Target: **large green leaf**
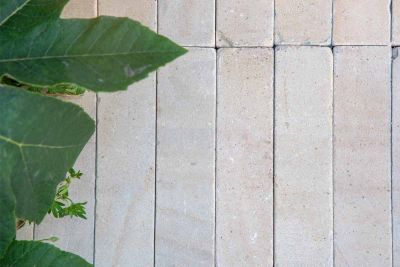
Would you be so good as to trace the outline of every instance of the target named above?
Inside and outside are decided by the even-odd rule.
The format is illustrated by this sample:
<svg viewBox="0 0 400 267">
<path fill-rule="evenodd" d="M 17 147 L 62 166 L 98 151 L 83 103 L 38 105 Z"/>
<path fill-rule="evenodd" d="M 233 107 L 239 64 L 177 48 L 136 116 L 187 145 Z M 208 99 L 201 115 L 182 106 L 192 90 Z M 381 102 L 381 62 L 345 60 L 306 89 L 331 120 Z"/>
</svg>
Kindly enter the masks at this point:
<svg viewBox="0 0 400 267">
<path fill-rule="evenodd" d="M 23 33 L 30 30 L 38 25 L 58 18 L 68 0 L 0 0 L 0 33 L 1 39 L 14 38 Z"/>
<path fill-rule="evenodd" d="M 16 217 L 40 223 L 51 205 L 54 197 L 57 185 L 64 177 L 68 169 L 72 167 L 76 159 L 94 131 L 94 122 L 80 107 L 54 98 L 42 96 L 19 89 L 0 87 L 0 154 L 4 155 L 8 163 L 1 163 L 1 177 L 3 185 L 9 179 L 16 202 Z M 0 191 L 6 191 L 2 187 Z"/>
<path fill-rule="evenodd" d="M 10 18 L 5 25 L 0 25 L 0 76 L 9 76 L 21 82 L 41 86 L 49 86 L 60 83 L 74 83 L 95 91 L 109 91 L 124 90 L 132 83 L 146 77 L 148 73 L 184 54 L 187 51 L 168 39 L 153 32 L 139 23 L 126 18 L 102 17 L 91 19 L 56 19 L 46 23 L 37 23 L 37 20 L 41 21 L 44 15 L 32 15 L 31 12 L 24 13 L 25 20 Z M 38 25 L 25 33 L 12 38 L 8 37 L 14 33 L 13 29 L 23 27 L 28 23 Z M 45 0 L 31 0 L 30 5 L 36 4 Z M 58 7 L 63 7 L 65 1 L 57 0 Z M 45 11 L 38 14 L 47 14 Z M 48 14 L 53 14 L 49 9 Z M 11 28 L 8 24 L 12 24 Z"/>
<path fill-rule="evenodd" d="M 2 258 L 9 245 L 15 237 L 16 231 L 15 204 L 15 199 L 12 190 L 8 172 L 11 170 L 7 167 L 9 164 L 14 165 L 14 162 L 11 162 L 16 158 L 11 155 L 6 155 L 5 152 L 0 150 L 0 215 L 0 259 Z"/>
<path fill-rule="evenodd" d="M 53 245 L 37 241 L 14 241 L 10 246 L 4 258 L 0 262 L 0 267 L 31 267 L 35 266 L 40 267 L 89 267 L 93 266 L 80 257 L 63 251 L 53 246 Z"/>
</svg>

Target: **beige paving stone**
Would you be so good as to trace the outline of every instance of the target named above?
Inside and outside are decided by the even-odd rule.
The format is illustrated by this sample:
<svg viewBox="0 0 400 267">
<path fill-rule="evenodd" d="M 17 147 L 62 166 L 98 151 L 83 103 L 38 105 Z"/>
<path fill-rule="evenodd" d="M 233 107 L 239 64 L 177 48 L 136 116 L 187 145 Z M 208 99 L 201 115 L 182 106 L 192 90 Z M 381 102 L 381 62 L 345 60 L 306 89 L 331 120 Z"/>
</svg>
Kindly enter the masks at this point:
<svg viewBox="0 0 400 267">
<path fill-rule="evenodd" d="M 392 0 L 392 44 L 396 45 L 400 45 L 400 0 Z"/>
<path fill-rule="evenodd" d="M 99 95 L 98 118 L 98 171 L 97 186 L 96 241 L 95 261 L 97 266 L 101 267 L 116 266 L 120 267 L 141 266 L 152 266 L 154 261 L 154 217 L 155 195 L 155 154 L 156 82 L 155 73 L 144 80 L 131 86 L 128 91 L 109 94 L 105 93 Z M 99 0 L 99 11 L 101 15 L 127 16 L 137 20 L 154 29 L 156 28 L 156 2 L 145 0 L 130 1 L 126 0 Z"/>
<path fill-rule="evenodd" d="M 243 49 L 228 48 L 218 50 L 218 78 L 217 143 L 217 162 L 216 243 L 217 249 L 216 266 L 272 266 L 273 262 L 273 139 L 273 65 L 274 59 L 273 50 L 268 48 L 249 48 Z"/>
<path fill-rule="evenodd" d="M 275 44 L 308 45 L 331 45 L 332 14 L 332 0 L 275 0 Z"/>
<path fill-rule="evenodd" d="M 332 145 L 333 57 L 330 48 L 312 47 L 286 47 L 276 47 L 275 54 L 275 189 L 275 266 L 332 266 L 333 256 L 333 247 L 332 166 Z"/>
<path fill-rule="evenodd" d="M 155 0 L 102 0 L 98 0 L 99 15 L 105 15 L 123 17 L 129 17 L 138 21 L 156 31 L 157 23 L 157 1 Z"/>
<path fill-rule="evenodd" d="M 392 53 L 393 57 L 393 78 L 392 83 L 393 87 L 392 90 L 393 95 L 392 118 L 393 125 L 392 126 L 392 153 L 393 158 L 392 177 L 392 201 L 393 223 L 393 263 L 395 267 L 400 267 L 400 65 L 399 48 L 394 48 Z"/>
<path fill-rule="evenodd" d="M 96 16 L 97 12 L 97 0 L 70 0 L 63 11 L 62 16 L 64 18 L 91 18 Z"/>
<path fill-rule="evenodd" d="M 366 1 L 362 0 L 334 0 L 333 27 L 333 45 L 390 45 L 390 0 L 370 0 Z"/>
<path fill-rule="evenodd" d="M 335 47 L 334 52 L 334 195 L 334 236 L 335 262 L 337 266 L 391 266 L 392 249 L 391 216 L 391 139 L 390 135 L 391 101 L 391 47 L 378 47 Z"/>
<path fill-rule="evenodd" d="M 158 92 L 157 180 L 156 225 L 156 266 L 213 266 L 214 260 L 214 240 L 215 216 L 214 212 L 215 194 L 215 150 L 216 72 L 216 57 L 214 49 L 205 49 L 195 48 L 190 49 L 189 53 L 161 70 L 158 77 Z"/>
<path fill-rule="evenodd" d="M 181 45 L 188 46 L 210 46 L 214 47 L 215 43 L 215 0 L 176 0 L 172 1 L 168 0 L 160 0 L 158 4 L 159 6 L 159 33 L 167 36 Z"/>
<path fill-rule="evenodd" d="M 95 136 L 93 136 L 80 155 L 74 167 L 77 170 L 81 170 L 84 174 L 80 180 L 73 183 L 70 190 L 71 199 L 77 202 L 87 202 L 86 206 L 87 220 L 72 218 L 56 219 L 49 215 L 45 219 L 41 224 L 36 226 L 34 235 L 36 240 L 45 239 L 54 236 L 59 238 L 56 244 L 60 248 L 77 254 L 83 257 L 90 262 L 93 262 L 94 237 L 95 181 L 95 159 L 96 141 Z M 96 0 L 79 0 L 81 1 L 72 0 L 66 7 L 63 13 L 63 17 L 68 18 L 74 17 L 79 18 L 90 18 L 96 16 Z M 78 97 L 62 97 L 63 100 L 72 102 L 83 107 L 92 118 L 96 119 L 96 95 L 91 92 L 86 92 L 84 96 Z"/>
<path fill-rule="evenodd" d="M 131 87 L 127 91 L 110 94 L 105 93 L 99 94 L 98 113 L 98 160 L 96 230 L 96 266 L 119 266 L 123 267 L 138 266 L 152 266 L 153 262 L 154 246 L 154 241 L 155 157 L 155 74 Z"/>
<path fill-rule="evenodd" d="M 18 240 L 32 240 L 33 238 L 34 225 L 33 224 L 29 225 L 30 224 L 26 224 L 24 227 L 17 231 L 16 238 Z"/>
<path fill-rule="evenodd" d="M 274 0 L 255 0 L 251 1 L 245 0 L 217 0 L 217 47 L 224 47 L 251 46 L 264 46 L 273 47 L 274 12 Z"/>
</svg>

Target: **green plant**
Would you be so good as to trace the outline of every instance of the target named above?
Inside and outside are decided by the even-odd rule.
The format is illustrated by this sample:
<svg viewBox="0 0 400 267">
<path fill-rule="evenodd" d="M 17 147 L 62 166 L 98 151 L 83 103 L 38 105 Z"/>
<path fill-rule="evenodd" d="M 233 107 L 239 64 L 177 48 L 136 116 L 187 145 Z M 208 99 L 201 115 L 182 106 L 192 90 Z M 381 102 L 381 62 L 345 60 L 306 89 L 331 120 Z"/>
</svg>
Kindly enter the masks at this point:
<svg viewBox="0 0 400 267">
<path fill-rule="evenodd" d="M 85 208 L 86 202 L 82 203 L 75 203 L 70 199 L 69 194 L 69 189 L 71 184 L 74 179 L 80 179 L 82 175 L 81 171 L 76 172 L 72 167 L 68 172 L 67 178 L 58 185 L 56 195 L 51 207 L 48 212 L 48 214 L 52 214 L 55 218 L 62 218 L 67 216 L 74 217 L 79 217 L 83 219 L 87 219 L 86 216 L 86 210 Z"/>
<path fill-rule="evenodd" d="M 80 94 L 87 90 L 109 92 L 126 89 L 129 85 L 144 78 L 151 72 L 183 54 L 187 51 L 164 37 L 153 32 L 139 23 L 126 18 L 102 17 L 91 19 L 59 19 L 60 14 L 68 0 L 0 0 L 0 215 L 0 266 L 92 266 L 78 256 L 59 250 L 52 245 L 37 241 L 15 241 L 17 223 L 25 221 L 40 223 L 49 210 L 59 217 L 68 215 L 84 217 L 83 203 L 73 206 L 66 193 L 70 181 L 65 181 L 65 175 L 73 166 L 78 156 L 94 131 L 94 122 L 79 106 L 48 96 L 52 94 Z M 55 200 L 61 205 L 54 207 Z"/>
</svg>

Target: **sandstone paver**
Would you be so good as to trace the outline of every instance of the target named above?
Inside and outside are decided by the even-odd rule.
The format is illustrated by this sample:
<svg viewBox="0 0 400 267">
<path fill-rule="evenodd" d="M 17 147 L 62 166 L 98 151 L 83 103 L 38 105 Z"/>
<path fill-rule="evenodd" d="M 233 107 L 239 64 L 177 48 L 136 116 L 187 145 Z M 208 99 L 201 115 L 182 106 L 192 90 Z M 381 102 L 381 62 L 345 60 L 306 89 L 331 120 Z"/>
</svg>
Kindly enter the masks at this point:
<svg viewBox="0 0 400 267">
<path fill-rule="evenodd" d="M 273 47 L 274 12 L 274 0 L 254 0 L 250 1 L 246 0 L 217 0 L 217 47 L 262 46 Z"/>
<path fill-rule="evenodd" d="M 288 44 L 293 45 L 331 45 L 332 15 L 332 0 L 276 0 L 275 3 L 275 44 L 280 45 Z"/>
<path fill-rule="evenodd" d="M 159 8 L 159 33 L 167 36 L 181 45 L 188 46 L 215 46 L 215 0 L 176 0 L 172 1 L 168 0 L 163 0 L 158 2 Z"/>
<path fill-rule="evenodd" d="M 334 9 L 333 18 L 333 45 L 390 45 L 390 0 L 370 0 L 366 1 L 362 0 L 335 0 L 333 5 Z"/>
<path fill-rule="evenodd" d="M 159 71 L 158 80 L 157 135 L 157 188 L 156 217 L 156 266 L 213 266 L 214 260 L 214 241 L 215 215 L 214 211 L 215 195 L 215 121 L 216 99 L 216 55 L 214 49 L 202 48 L 193 48 L 184 56 Z"/>
<path fill-rule="evenodd" d="M 217 193 L 216 210 L 217 266 L 272 266 L 273 256 L 273 93 L 273 70 L 274 54 L 272 49 L 266 48 L 226 48 L 219 50 L 218 57 L 217 159 Z"/>
<path fill-rule="evenodd" d="M 292 47 L 276 47 L 275 84 L 275 249 L 275 266 L 331 266 L 333 261 L 332 246 L 333 236 L 332 177 L 332 143 L 333 57 L 330 48 L 314 47 Z"/>
<path fill-rule="evenodd" d="M 98 160 L 96 230 L 96 266 L 102 267 L 115 266 L 127 267 L 134 266 L 152 266 L 154 261 L 154 217 L 155 195 L 155 149 L 156 89 L 156 76 L 153 72 L 147 79 L 134 84 L 126 91 L 111 94 L 107 93 L 99 93 L 98 112 Z M 139 0 L 135 1 L 117 0 L 99 0 L 99 10 L 101 15 L 127 16 L 143 23 L 153 29 L 156 29 L 156 21 L 157 7 L 155 1 Z"/>
<path fill-rule="evenodd" d="M 391 51 L 390 47 L 360 47 L 335 47 L 334 52 L 334 195 L 335 263 L 339 266 L 390 266 L 392 253 L 391 212 L 391 120 Z"/>
</svg>

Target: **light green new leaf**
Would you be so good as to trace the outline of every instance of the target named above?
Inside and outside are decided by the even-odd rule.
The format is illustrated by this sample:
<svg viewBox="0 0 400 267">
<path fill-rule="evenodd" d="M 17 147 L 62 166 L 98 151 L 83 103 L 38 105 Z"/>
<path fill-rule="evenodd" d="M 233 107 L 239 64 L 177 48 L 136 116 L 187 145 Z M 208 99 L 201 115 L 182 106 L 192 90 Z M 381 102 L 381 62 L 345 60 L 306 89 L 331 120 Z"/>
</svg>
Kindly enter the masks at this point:
<svg viewBox="0 0 400 267">
<path fill-rule="evenodd" d="M 0 87 L 0 155 L 7 159 L 7 163 L 0 163 L 2 184 L 9 180 L 11 184 L 13 194 L 16 200 L 16 217 L 26 219 L 40 223 L 47 212 L 53 201 L 57 186 L 63 179 L 68 170 L 72 167 L 76 159 L 94 131 L 94 122 L 79 106 L 56 99 L 28 92 L 24 90 L 5 87 Z M 7 191 L 2 187 L 0 191 Z"/>
<path fill-rule="evenodd" d="M 88 267 L 93 266 L 80 257 L 63 251 L 50 244 L 37 241 L 14 241 L 10 246 L 4 258 L 0 262 L 0 267 L 30 267 L 34 266 L 41 267 Z"/>
<path fill-rule="evenodd" d="M 61 83 L 73 83 L 95 91 L 113 91 L 126 89 L 129 85 L 146 77 L 148 73 L 184 54 L 187 51 L 168 39 L 153 32 L 139 23 L 126 18 L 102 17 L 93 19 L 56 19 L 49 23 L 40 24 L 17 38 L 8 38 L 13 32 L 13 28 L 19 28 L 14 21 L 12 28 L 8 26 L 8 22 L 4 25 L 0 25 L 0 76 L 9 76 L 21 82 L 45 87 Z M 32 23 L 36 24 L 37 17 L 26 12 L 24 24 Z M 31 4 L 42 1 L 36 0 L 30 0 Z M 64 1 L 57 1 L 61 7 Z M 13 16 L 8 20 L 13 21 Z"/>
</svg>

